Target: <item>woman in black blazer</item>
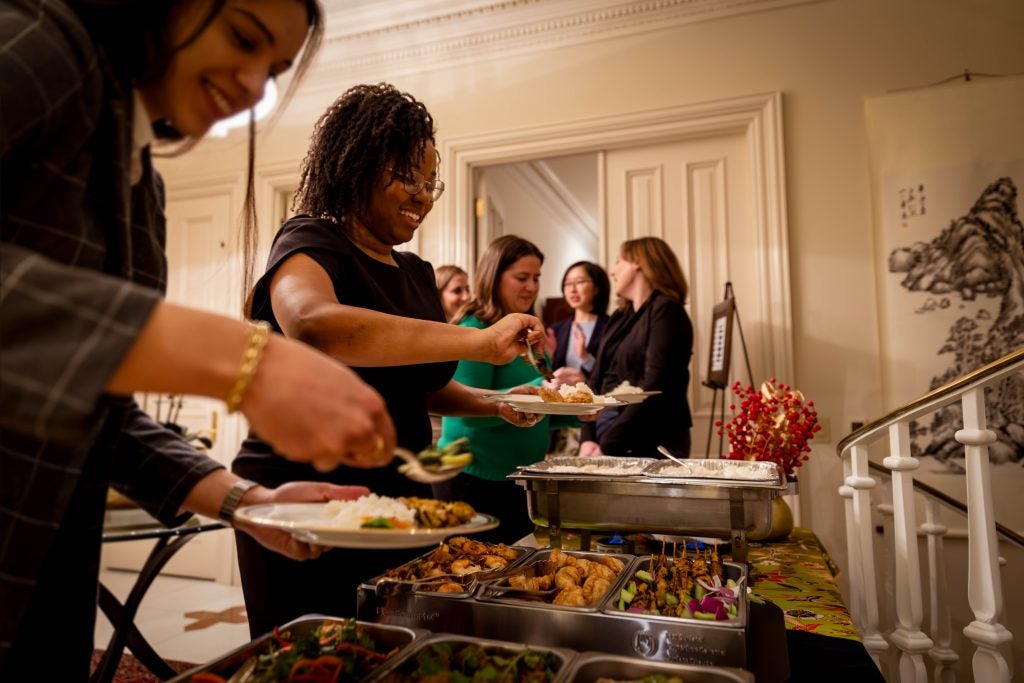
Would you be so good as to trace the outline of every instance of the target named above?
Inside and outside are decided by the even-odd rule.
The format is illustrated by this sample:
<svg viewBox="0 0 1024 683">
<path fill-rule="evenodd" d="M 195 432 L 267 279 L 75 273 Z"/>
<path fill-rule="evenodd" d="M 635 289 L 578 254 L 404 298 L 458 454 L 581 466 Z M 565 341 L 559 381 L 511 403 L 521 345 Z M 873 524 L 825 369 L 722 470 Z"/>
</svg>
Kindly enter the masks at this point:
<svg viewBox="0 0 1024 683">
<path fill-rule="evenodd" d="M 661 393 L 620 409 L 605 409 L 595 422 L 584 424 L 580 454 L 657 457 L 656 446 L 663 445 L 678 456 L 688 457 L 690 448 L 691 416 L 687 398 L 689 367 L 693 344 L 693 329 L 684 305 L 687 294 L 687 285 L 677 258 L 668 245 L 660 238 L 644 237 L 623 243 L 619 257 L 611 272 L 615 292 L 623 301 L 606 325 L 596 356 L 596 362 L 588 381 L 595 393 L 606 394 L 625 381 L 646 391 L 657 390 Z"/>
<path fill-rule="evenodd" d="M 607 311 L 611 288 L 608 275 L 599 265 L 584 260 L 571 265 L 563 275 L 562 289 L 565 300 L 573 310 L 573 316 L 551 325 L 549 334 L 555 341 L 552 356 L 556 376 L 561 383 L 573 384 L 584 381 L 596 362 L 596 354 L 603 331 L 608 319 Z"/>
</svg>

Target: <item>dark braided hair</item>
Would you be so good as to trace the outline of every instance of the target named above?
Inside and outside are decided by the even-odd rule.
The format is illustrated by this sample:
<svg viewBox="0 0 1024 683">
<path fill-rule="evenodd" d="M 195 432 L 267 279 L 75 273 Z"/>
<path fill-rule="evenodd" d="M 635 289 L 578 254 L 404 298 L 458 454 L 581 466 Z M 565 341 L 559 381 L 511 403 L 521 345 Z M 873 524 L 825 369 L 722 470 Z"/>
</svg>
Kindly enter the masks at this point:
<svg viewBox="0 0 1024 683">
<path fill-rule="evenodd" d="M 428 141 L 433 144 L 435 131 L 432 117 L 423 104 L 407 93 L 402 93 L 390 84 L 382 83 L 375 85 L 356 85 L 341 95 L 319 119 L 313 133 L 309 150 L 302 164 L 300 180 L 293 203 L 293 210 L 317 217 L 330 217 L 341 223 L 367 209 L 384 168 L 390 167 L 397 176 L 411 176 L 413 167 L 421 161 Z"/>
</svg>

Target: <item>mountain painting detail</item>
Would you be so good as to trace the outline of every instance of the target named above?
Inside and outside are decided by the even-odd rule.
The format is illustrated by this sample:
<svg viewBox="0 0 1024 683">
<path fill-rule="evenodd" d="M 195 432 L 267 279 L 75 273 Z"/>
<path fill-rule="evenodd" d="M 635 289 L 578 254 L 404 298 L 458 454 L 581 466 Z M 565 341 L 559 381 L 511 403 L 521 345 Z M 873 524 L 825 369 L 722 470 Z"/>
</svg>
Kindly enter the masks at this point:
<svg viewBox="0 0 1024 683">
<path fill-rule="evenodd" d="M 902 275 L 901 286 L 909 291 L 926 292 L 930 295 L 914 313 L 924 315 L 982 297 L 998 299 L 998 312 L 994 317 L 985 309 L 973 317 L 961 316 L 955 320 L 937 354 L 947 365 L 942 373 L 932 377 L 929 389 L 934 389 L 1024 346 L 1024 230 L 1017 207 L 1018 191 L 1011 177 L 1001 177 L 986 187 L 974 204 L 965 214 L 953 219 L 930 243 L 919 242 L 891 250 L 888 259 L 888 271 Z M 988 428 L 996 433 L 998 440 L 989 446 L 991 462 L 1024 464 L 1024 377 L 1015 375 L 988 389 L 986 395 Z M 962 423 L 959 403 L 911 426 L 914 455 L 929 455 L 952 466 L 951 459 L 962 455 L 964 447 L 955 441 L 954 434 Z"/>
</svg>

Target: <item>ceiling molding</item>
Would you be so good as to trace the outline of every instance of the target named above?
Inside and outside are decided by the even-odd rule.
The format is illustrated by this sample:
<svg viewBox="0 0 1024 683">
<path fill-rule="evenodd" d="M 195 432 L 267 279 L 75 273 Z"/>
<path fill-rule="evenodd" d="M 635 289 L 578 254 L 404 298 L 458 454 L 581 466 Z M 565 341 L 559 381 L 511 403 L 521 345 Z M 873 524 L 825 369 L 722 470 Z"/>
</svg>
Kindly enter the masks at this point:
<svg viewBox="0 0 1024 683">
<path fill-rule="evenodd" d="M 747 13 L 770 10 L 822 0 L 468 0 L 442 3 L 438 0 L 408 0 L 396 2 L 337 0 L 327 3 L 327 32 L 309 86 L 335 90 L 339 84 L 449 68 L 454 66 L 619 37 Z"/>
</svg>

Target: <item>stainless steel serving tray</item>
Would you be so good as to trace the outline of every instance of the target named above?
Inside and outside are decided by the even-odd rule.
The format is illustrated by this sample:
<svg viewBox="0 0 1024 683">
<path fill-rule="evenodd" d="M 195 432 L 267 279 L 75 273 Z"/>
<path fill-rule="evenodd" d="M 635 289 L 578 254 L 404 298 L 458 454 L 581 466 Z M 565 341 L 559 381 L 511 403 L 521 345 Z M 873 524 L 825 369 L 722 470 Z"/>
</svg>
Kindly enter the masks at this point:
<svg viewBox="0 0 1024 683">
<path fill-rule="evenodd" d="M 551 543 L 557 547 L 561 528 L 611 532 L 646 532 L 730 539 L 735 560 L 746 562 L 746 535 L 753 532 L 765 533 L 771 528 L 771 501 L 787 490 L 784 478 L 776 483 L 737 480 L 661 478 L 647 475 L 603 477 L 535 472 L 521 470 L 507 476 L 526 489 L 528 510 L 533 523 L 550 529 Z"/>
<path fill-rule="evenodd" d="M 714 667 L 652 661 L 629 657 L 605 654 L 600 652 L 581 652 L 575 659 L 566 675 L 566 680 L 576 683 L 593 683 L 601 678 L 615 680 L 639 680 L 659 674 L 666 676 L 678 676 L 688 683 L 754 683 L 755 679 L 752 673 L 734 667 Z"/>
<path fill-rule="evenodd" d="M 607 457 L 557 457 L 520 467 L 522 471 L 548 474 L 554 476 L 568 475 L 595 476 L 630 476 L 643 474 L 647 468 L 659 462 L 653 458 L 630 458 L 605 456 Z"/>
<path fill-rule="evenodd" d="M 678 481 L 695 481 L 712 480 L 726 484 L 742 483 L 746 485 L 778 485 L 785 482 L 780 466 L 775 462 L 719 459 L 691 459 L 678 462 L 670 460 L 655 460 L 641 473 L 648 477 Z"/>
<path fill-rule="evenodd" d="M 644 620 L 668 623 L 685 623 L 693 627 L 704 628 L 745 629 L 748 622 L 748 606 L 746 590 L 746 581 L 743 581 L 738 598 L 736 617 L 728 620 L 714 621 L 692 618 L 652 614 L 639 614 Z M 626 577 L 620 583 L 620 588 L 641 569 L 645 569 L 653 562 L 657 562 L 659 557 L 652 555 L 637 557 L 625 571 Z M 723 571 L 726 580 L 731 579 L 739 583 L 747 574 L 745 566 L 731 562 L 723 562 Z M 601 606 L 601 611 L 613 615 L 635 614 L 617 609 L 616 602 L 619 597 L 617 593 L 607 595 Z M 671 566 L 674 558 L 666 558 L 666 565 Z"/>
<path fill-rule="evenodd" d="M 557 593 L 547 598 L 538 598 L 512 592 L 496 592 L 493 585 L 481 585 L 476 595 L 477 600 L 490 601 L 505 604 L 519 604 L 542 605 L 553 609 L 580 612 L 598 612 L 610 595 L 616 595 L 625 577 L 630 575 L 629 570 L 636 558 L 632 555 L 558 550 L 560 552 L 578 559 L 585 559 L 592 562 L 601 562 L 602 558 L 612 557 L 622 562 L 623 568 L 610 583 L 609 587 L 603 595 L 584 606 L 553 604 L 552 600 Z M 529 558 L 528 562 L 549 560 L 555 549 L 543 548 L 535 551 Z"/>
<path fill-rule="evenodd" d="M 436 644 L 448 644 L 456 647 L 474 644 L 483 648 L 487 651 L 513 655 L 528 649 L 537 652 L 549 653 L 555 656 L 561 663 L 554 675 L 552 683 L 571 680 L 564 677 L 576 655 L 574 650 L 544 645 L 528 645 L 521 642 L 511 642 L 468 635 L 447 633 L 436 633 L 422 639 L 376 671 L 369 680 L 381 681 L 390 679 L 392 674 L 407 675 L 414 670 L 413 663 L 419 653 L 426 648 Z"/>
<path fill-rule="evenodd" d="M 249 643 L 240 647 L 217 659 L 189 670 L 171 680 L 171 683 L 188 683 L 198 673 L 213 673 L 227 679 L 251 658 L 269 651 L 271 642 L 275 641 L 275 634 L 268 633 Z M 402 656 L 403 650 L 418 640 L 429 636 L 429 631 L 419 627 L 375 623 L 371 621 L 357 621 L 358 625 L 364 629 L 373 640 L 378 652 L 387 652 L 397 648 L 402 648 L 391 657 L 396 660 Z M 344 623 L 347 619 L 314 614 L 304 616 L 290 622 L 279 628 L 280 633 L 290 632 L 297 638 L 309 634 L 325 622 Z M 391 663 L 390 659 L 365 677 L 350 680 L 355 681 L 368 680 Z"/>
<path fill-rule="evenodd" d="M 411 585 L 404 587 L 405 592 L 428 593 L 449 599 L 465 599 L 471 597 L 476 591 L 478 587 L 474 584 L 469 590 L 457 592 L 443 593 L 431 589 L 428 585 Z M 517 553 L 517 558 L 509 561 L 507 567 L 514 567 L 523 562 L 526 557 L 532 553 L 534 549 L 521 546 L 506 546 Z M 396 569 L 407 568 L 428 558 L 439 549 L 435 547 L 426 553 L 402 565 Z M 362 586 L 374 590 L 378 582 L 382 579 L 384 575 L 378 575 L 363 582 Z M 398 581 L 395 583 L 410 583 L 408 582 Z"/>
</svg>

